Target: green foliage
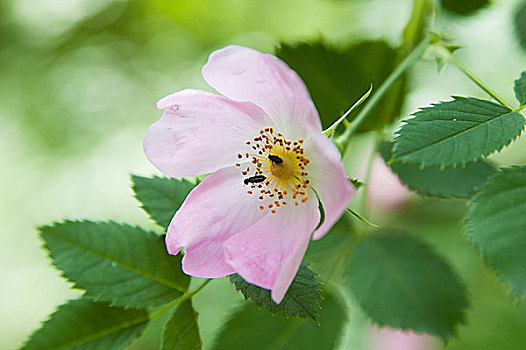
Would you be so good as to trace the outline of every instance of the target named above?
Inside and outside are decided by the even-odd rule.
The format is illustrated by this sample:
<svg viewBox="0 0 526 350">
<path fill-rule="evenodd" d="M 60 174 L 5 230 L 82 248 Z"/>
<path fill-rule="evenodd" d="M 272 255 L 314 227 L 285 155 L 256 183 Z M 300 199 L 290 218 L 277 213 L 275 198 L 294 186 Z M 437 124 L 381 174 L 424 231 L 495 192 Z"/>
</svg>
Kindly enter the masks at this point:
<svg viewBox="0 0 526 350">
<path fill-rule="evenodd" d="M 277 49 L 276 55 L 282 59 L 301 76 L 307 86 L 320 115 L 324 129 L 328 127 L 342 115 L 355 101 L 359 100 L 371 85 L 379 86 L 396 67 L 396 50 L 392 48 L 384 41 L 367 41 L 357 45 L 342 49 L 336 49 L 322 42 L 292 45 L 284 43 Z M 358 129 L 360 131 L 368 131 L 372 129 L 378 129 L 394 120 L 399 116 L 405 93 L 405 77 L 384 96 L 383 103 L 378 104 L 370 113 L 371 117 L 364 121 Z M 360 111 L 360 107 L 347 119 L 351 120 Z"/>
<path fill-rule="evenodd" d="M 202 349 L 202 343 L 199 332 L 197 321 L 198 314 L 193 309 L 191 300 L 186 300 L 178 306 L 172 316 L 165 325 L 162 338 L 161 350 L 183 350 Z"/>
<path fill-rule="evenodd" d="M 471 15 L 475 12 L 489 5 L 491 0 L 441 0 L 441 4 L 443 8 L 450 12 L 454 13 L 458 15 Z"/>
<path fill-rule="evenodd" d="M 521 106 L 522 106 L 526 105 L 526 71 L 523 71 L 520 77 L 515 81 L 514 88 L 515 95 Z"/>
<path fill-rule="evenodd" d="M 105 303 L 100 303 L 85 299 L 79 299 L 70 301 L 60 306 L 42 326 L 39 330 L 35 331 L 24 345 L 22 350 L 56 350 L 61 349 L 92 350 L 103 349 L 107 350 L 116 349 L 121 349 L 129 344 L 143 332 L 149 320 L 147 312 L 140 309 L 127 309 L 112 307 Z"/>
<path fill-rule="evenodd" d="M 459 230 L 459 224 L 463 219 L 466 213 L 466 204 L 460 201 L 429 199 L 411 202 L 391 225 L 398 227 L 405 227 L 410 226 L 413 232 L 420 232 L 431 245 L 444 254 L 455 265 L 455 269 L 460 273 L 468 291 L 469 301 L 469 306 L 466 310 L 466 325 L 458 326 L 458 335 L 449 339 L 446 346 L 438 344 L 429 347 L 436 350 L 501 350 L 522 350 L 526 341 L 526 332 L 521 331 L 526 328 L 526 304 L 509 297 L 504 284 L 498 280 L 497 274 L 487 268 L 474 246 Z M 351 316 L 351 321 L 356 322 L 356 318 Z M 352 338 L 359 336 L 355 334 Z"/>
<path fill-rule="evenodd" d="M 466 219 L 466 228 L 472 241 L 479 246 L 482 254 L 489 264 L 498 274 L 500 279 L 508 284 L 514 294 L 521 297 L 526 290 L 526 217 L 525 213 L 526 207 L 526 166 L 505 169 L 491 178 L 472 201 L 472 205 Z"/>
<path fill-rule="evenodd" d="M 296 316 L 302 318 L 309 318 L 317 322 L 319 321 L 320 305 L 319 303 L 322 298 L 320 286 L 322 284 L 315 279 L 315 273 L 307 267 L 308 263 L 303 262 L 297 274 L 280 304 L 276 304 L 271 298 L 271 291 L 251 284 L 247 282 L 240 276 L 236 274 L 229 276 L 230 280 L 235 286 L 237 291 L 241 291 L 246 300 L 250 299 L 258 306 L 262 306 L 274 314 L 278 313 L 287 316 Z"/>
<path fill-rule="evenodd" d="M 478 99 L 472 98 L 454 97 L 453 101 L 443 102 L 422 109 L 414 114 L 415 118 L 404 120 L 405 124 L 397 132 L 398 136 L 394 141 L 393 160 L 421 165 L 423 167 L 453 167 L 470 163 L 501 149 L 509 144 L 521 134 L 526 122 L 523 116 L 501 105 Z"/>
<path fill-rule="evenodd" d="M 346 212 L 323 238 L 319 240 L 311 241 L 308 248 L 305 256 L 305 260 L 310 262 L 314 271 L 319 274 L 322 281 L 328 282 L 339 273 L 343 274 L 343 271 L 336 271 L 336 268 L 341 265 L 338 260 L 348 256 L 350 249 L 355 238 L 353 220 Z"/>
<path fill-rule="evenodd" d="M 132 175 L 133 188 L 136 198 L 142 203 L 142 207 L 150 216 L 153 220 L 163 228 L 167 228 L 172 218 L 194 186 L 195 185 L 185 180 L 155 176 L 150 178 Z"/>
<path fill-rule="evenodd" d="M 491 175 L 495 174 L 497 170 L 492 165 L 482 160 L 468 164 L 464 167 L 448 168 L 442 169 L 439 167 L 430 167 L 422 169 L 416 165 L 398 162 L 390 164 L 391 170 L 399 177 L 400 181 L 421 195 L 445 198 L 459 198 L 463 199 L 470 198 L 475 194 L 475 190 L 483 184 Z M 384 143 L 381 148 L 380 152 L 383 159 L 387 162 L 391 159 L 391 143 Z"/>
<path fill-rule="evenodd" d="M 367 236 L 357 243 L 350 259 L 348 274 L 348 283 L 356 299 L 365 312 L 379 325 L 424 332 L 440 336 L 445 340 L 454 334 L 456 326 L 464 320 L 464 312 L 467 305 L 466 292 L 457 275 L 441 256 L 437 255 L 428 245 L 414 236 L 392 233 L 384 233 Z"/>
<path fill-rule="evenodd" d="M 346 308 L 334 295 L 327 295 L 323 303 L 320 317 L 321 327 L 314 323 L 294 318 L 285 318 L 281 316 L 274 316 L 266 312 L 262 312 L 253 305 L 247 303 L 232 315 L 216 338 L 213 349 L 229 349 L 274 350 L 281 349 L 285 350 L 324 349 L 333 349 L 346 322 Z"/>
<path fill-rule="evenodd" d="M 142 307 L 163 304 L 180 296 L 185 292 L 189 282 L 189 277 L 182 273 L 180 257 L 168 255 L 163 239 L 153 233 L 144 231 L 140 228 L 113 222 L 66 221 L 62 223 L 41 227 L 41 234 L 55 266 L 63 271 L 63 275 L 74 283 L 76 288 L 86 289 L 88 295 L 93 296 L 96 301 L 110 302 L 112 306 L 133 307 Z"/>
</svg>

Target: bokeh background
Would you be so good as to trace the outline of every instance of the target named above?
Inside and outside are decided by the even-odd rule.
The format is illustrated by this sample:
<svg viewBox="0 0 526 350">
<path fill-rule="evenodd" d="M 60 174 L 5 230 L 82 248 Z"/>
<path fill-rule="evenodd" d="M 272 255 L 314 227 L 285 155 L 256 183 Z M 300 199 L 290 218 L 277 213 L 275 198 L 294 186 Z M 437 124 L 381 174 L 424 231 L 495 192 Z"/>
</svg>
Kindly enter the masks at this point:
<svg viewBox="0 0 526 350">
<path fill-rule="evenodd" d="M 149 125 L 161 116 L 154 103 L 167 94 L 186 87 L 209 89 L 200 76 L 200 69 L 211 51 L 229 44 L 245 45 L 266 52 L 273 52 L 280 42 L 295 43 L 322 39 L 338 48 L 370 40 L 382 39 L 395 47 L 401 43 L 401 33 L 410 16 L 413 0 L 252 0 L 157 0 L 147 1 L 117 0 L 0 0 L 0 325 L 0 349 L 15 349 L 63 301 L 78 295 L 51 265 L 38 236 L 37 227 L 63 218 L 124 221 L 150 228 L 154 227 L 140 210 L 130 188 L 129 174 L 149 175 L 158 173 L 147 161 L 142 150 L 142 140 Z M 484 266 L 475 249 L 465 240 L 460 221 L 466 207 L 464 202 L 426 199 L 409 196 L 391 205 L 387 195 L 398 186 L 379 170 L 373 177 L 380 190 L 372 200 L 371 214 L 376 221 L 409 230 L 422 236 L 441 254 L 447 257 L 464 280 L 472 297 L 466 325 L 459 328 L 459 336 L 448 344 L 448 349 L 523 349 L 526 342 L 526 307 L 510 298 L 504 286 Z M 513 101 L 513 82 L 526 67 L 526 55 L 520 40 L 522 20 L 516 21 L 526 5 L 520 0 L 496 0 L 467 15 L 446 11 L 440 12 L 436 28 L 455 37 L 456 42 L 466 47 L 457 53 L 461 60 L 507 100 Z M 433 61 L 421 61 L 411 70 L 402 116 L 407 116 L 419 107 L 457 95 L 486 96 L 453 66 L 448 66 L 439 75 Z M 224 318 L 243 299 L 225 279 L 216 280 L 195 299 L 204 345 L 209 347 Z M 346 328 L 345 345 L 360 349 L 385 348 L 379 340 L 391 336 L 373 328 L 350 299 L 350 321 Z M 501 165 L 526 164 L 525 142 L 519 142 L 492 159 Z M 155 349 L 158 343 L 162 319 L 150 325 L 144 336 L 129 348 L 135 349 Z M 368 135 L 357 138 L 347 165 L 350 176 L 360 177 L 359 154 L 368 148 Z M 416 349 L 444 348 L 444 344 L 434 340 L 418 339 Z M 487 1 L 458 1 L 470 4 Z"/>
</svg>

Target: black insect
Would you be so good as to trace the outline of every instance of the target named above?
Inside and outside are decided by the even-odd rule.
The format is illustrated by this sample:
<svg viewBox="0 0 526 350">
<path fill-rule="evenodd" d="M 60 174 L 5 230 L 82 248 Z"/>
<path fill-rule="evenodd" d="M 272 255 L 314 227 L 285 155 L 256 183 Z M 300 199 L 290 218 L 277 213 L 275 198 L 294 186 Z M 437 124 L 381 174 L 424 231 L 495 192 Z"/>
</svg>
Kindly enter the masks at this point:
<svg viewBox="0 0 526 350">
<path fill-rule="evenodd" d="M 244 179 L 244 184 L 247 185 L 250 183 L 260 183 L 262 182 L 267 178 L 263 175 L 256 175 L 258 176 L 254 176 Z"/>
<path fill-rule="evenodd" d="M 269 155 L 268 158 L 271 162 L 278 164 L 282 164 L 283 162 L 283 161 L 279 156 L 275 155 Z"/>
</svg>

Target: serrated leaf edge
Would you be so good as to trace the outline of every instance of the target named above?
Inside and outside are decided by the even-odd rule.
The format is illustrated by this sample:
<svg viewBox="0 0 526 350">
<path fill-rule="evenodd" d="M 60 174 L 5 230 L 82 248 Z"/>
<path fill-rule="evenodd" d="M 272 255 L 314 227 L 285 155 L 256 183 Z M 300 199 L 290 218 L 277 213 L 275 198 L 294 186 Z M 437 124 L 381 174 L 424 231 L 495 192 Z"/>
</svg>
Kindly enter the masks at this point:
<svg viewBox="0 0 526 350">
<path fill-rule="evenodd" d="M 292 311 L 288 314 L 286 314 L 281 310 L 277 309 L 273 311 L 266 307 L 264 302 L 259 302 L 254 299 L 249 295 L 245 295 L 241 289 L 241 287 L 237 287 L 237 283 L 233 282 L 237 292 L 241 292 L 241 294 L 246 301 L 251 301 L 257 306 L 259 310 L 264 309 L 273 314 L 274 315 L 278 314 L 288 319 L 292 316 L 307 320 L 307 319 L 311 319 L 319 325 L 318 319 L 319 317 L 319 313 L 314 315 L 310 312 L 297 301 L 295 297 L 289 296 L 294 300 L 295 304 L 305 311 L 306 316 L 302 316 L 297 312 Z M 321 310 L 321 307 L 318 302 L 317 305 L 318 309 Z M 322 295 L 318 300 L 325 300 Z M 321 289 L 318 290 L 321 292 Z"/>
<path fill-rule="evenodd" d="M 500 168 L 498 172 L 489 177 L 485 183 L 478 189 L 477 194 L 473 197 L 469 203 L 468 211 L 465 216 L 463 221 L 468 240 L 472 245 L 474 247 L 479 251 L 482 258 L 503 285 L 508 292 L 515 300 L 519 300 L 523 296 L 517 294 L 511 287 L 501 274 L 498 269 L 494 267 L 493 262 L 489 259 L 484 250 L 480 245 L 476 243 L 473 237 L 473 227 L 470 218 L 478 205 L 476 201 L 482 194 L 483 190 L 487 187 L 490 186 L 492 181 L 499 177 L 503 176 L 517 168 L 526 168 L 526 166 L 512 166 L 505 168 Z"/>
<path fill-rule="evenodd" d="M 287 315 L 282 311 L 277 308 L 275 312 L 266 307 L 264 302 L 259 303 L 250 296 L 243 293 L 242 288 L 236 282 L 231 280 L 230 277 L 234 275 L 229 275 L 229 280 L 234 286 L 237 292 L 241 292 L 242 296 L 246 301 L 250 301 L 257 305 L 259 309 L 263 308 L 270 312 L 274 315 L 279 314 L 285 318 L 289 318 L 289 316 L 294 316 L 303 319 L 311 319 L 320 325 L 319 320 L 319 312 L 314 315 L 305 308 L 294 296 L 290 295 L 288 291 L 285 295 L 290 297 L 300 309 L 303 309 L 308 316 L 303 316 L 296 312 L 292 311 Z M 316 279 L 317 275 L 313 271 L 309 269 L 309 274 L 316 283 L 317 291 L 319 297 L 315 298 L 318 310 L 322 309 L 319 301 L 323 301 L 324 300 L 322 288 L 318 287 L 324 284 Z M 255 287 L 265 289 L 257 286 L 256 286 L 247 282 L 240 276 L 239 277 L 246 283 Z M 305 283 L 297 282 L 297 284 L 308 287 Z"/>
<path fill-rule="evenodd" d="M 143 310 L 147 316 L 145 318 L 137 319 L 140 321 L 130 321 L 122 323 L 123 327 L 117 327 L 107 328 L 105 332 L 98 332 L 82 338 L 77 338 L 81 341 L 72 342 L 68 343 L 60 348 L 55 349 L 58 350 L 71 348 L 72 346 L 79 345 L 104 337 L 125 329 L 128 328 L 139 325 L 139 324 L 149 322 L 150 320 L 148 313 L 143 309 L 139 309 L 133 308 L 136 310 Z M 31 339 L 33 334 L 44 327 L 48 323 L 52 320 L 53 316 L 60 312 L 60 308 L 68 304 L 70 302 L 78 299 L 70 299 L 65 303 L 56 307 L 54 312 L 50 314 L 46 320 L 40 323 L 41 326 L 33 332 L 31 336 L 24 343 L 21 350 L 24 350 L 27 344 Z M 141 335 L 142 332 L 136 335 L 129 343 L 124 345 L 124 346 L 128 345 Z M 84 299 L 89 300 L 89 297 Z"/>
<path fill-rule="evenodd" d="M 397 176 L 401 183 L 402 183 L 406 186 L 411 190 L 425 197 L 446 199 L 450 199 L 469 200 L 473 198 L 482 186 L 473 186 L 474 192 L 471 196 L 464 196 L 456 194 L 452 194 L 448 196 L 437 193 L 433 193 L 429 191 L 423 191 L 418 189 L 402 180 L 399 175 L 391 166 L 398 163 L 392 163 L 389 167 Z M 492 173 L 486 180 L 483 184 L 488 181 L 490 177 L 496 175 Z M 402 164 L 415 165 L 414 163 L 400 163 Z M 440 168 L 439 167 L 440 171 L 443 171 L 448 168 Z M 450 168 L 457 168 L 455 167 L 447 167 Z M 429 167 L 425 169 L 433 168 Z M 470 164 L 465 164 L 468 165 Z M 497 170 L 499 169 L 494 169 Z"/>
<path fill-rule="evenodd" d="M 149 219 L 153 221 L 157 225 L 162 228 L 166 230 L 167 226 L 163 225 L 154 218 L 146 208 L 144 204 L 138 196 L 137 185 L 136 179 L 139 179 L 149 181 L 161 180 L 168 181 L 176 181 L 181 182 L 185 181 L 191 184 L 191 182 L 183 179 L 166 177 L 162 176 L 154 175 L 150 177 L 146 177 L 138 175 L 133 174 L 129 176 L 132 182 L 131 187 L 134 193 L 133 197 L 138 201 L 140 205 L 139 207 L 145 212 Z M 161 191 L 160 193 L 168 200 L 173 201 L 173 198 L 166 195 L 166 193 Z"/>
<path fill-rule="evenodd" d="M 176 315 L 177 310 L 173 310 L 171 317 L 164 323 L 163 328 L 163 332 L 161 338 L 161 350 L 163 349 L 164 338 L 164 334 L 167 330 L 168 323 L 169 323 L 172 317 Z M 190 324 L 182 333 L 182 339 L 194 326 L 194 324 L 197 325 L 197 320 L 196 318 L 195 323 Z M 202 340 L 203 339 L 199 338 L 200 342 L 197 347 L 192 348 L 194 349 L 202 349 Z M 193 308 L 193 306 L 191 305 L 193 313 L 194 311 L 197 315 L 197 313 Z"/>
<path fill-rule="evenodd" d="M 94 255 L 116 264 L 127 269 L 152 280 L 184 294 L 187 290 L 167 280 L 157 277 L 138 269 L 114 259 L 113 259 L 106 255 L 88 248 L 73 241 L 64 238 L 60 236 L 53 235 L 46 233 L 71 245 L 80 249 L 82 249 Z M 96 224 L 106 224 L 108 223 L 140 230 L 144 232 L 144 233 L 153 237 L 159 237 L 159 236 L 151 232 L 145 230 L 138 226 L 134 226 L 127 224 L 120 224 L 112 220 L 108 221 L 72 220 L 65 220 L 62 222 L 55 222 L 51 225 L 46 225 L 39 227 L 40 235 L 44 242 L 44 248 L 48 251 L 48 255 L 52 261 L 52 264 L 60 271 L 62 276 L 74 284 L 77 289 L 87 290 L 82 287 L 77 287 L 77 283 L 65 275 L 65 272 L 55 264 L 54 260 L 45 238 L 43 237 L 45 229 L 55 227 L 58 225 L 83 223 Z"/>
<path fill-rule="evenodd" d="M 520 104 L 521 107 L 525 105 L 526 104 L 526 71 L 522 71 L 520 77 L 514 81 L 514 91 L 516 99 Z M 518 98 L 521 93 L 523 96 L 523 98 Z M 525 82 L 523 85 L 520 85 L 521 81 Z M 520 93 L 519 95 L 519 87 L 521 89 Z"/>
<path fill-rule="evenodd" d="M 395 137 L 393 140 L 393 155 L 388 164 L 399 162 L 403 164 L 413 164 L 418 166 L 423 169 L 425 168 L 437 166 L 442 169 L 449 168 L 455 168 L 458 166 L 464 167 L 481 159 L 487 160 L 487 157 L 495 153 L 500 153 L 504 148 L 509 146 L 513 142 L 522 135 L 526 126 L 526 122 L 522 127 L 519 133 L 507 143 L 503 145 L 499 148 L 493 151 L 484 153 L 481 156 L 462 161 L 458 163 L 454 163 L 447 165 L 443 162 L 439 163 L 427 163 L 424 161 L 414 162 L 410 162 L 404 159 L 400 159 L 394 155 L 397 148 L 397 140 L 402 136 L 400 133 L 404 126 L 415 118 L 410 118 L 400 121 L 404 123 L 399 129 L 395 131 Z M 417 114 L 427 109 L 433 108 L 443 103 L 451 102 L 453 101 L 442 101 L 430 104 L 433 107 L 425 107 L 419 108 L 419 110 L 411 114 L 411 116 L 417 116 Z M 501 117 L 506 114 L 511 114 L 515 113 L 524 118 L 523 115 L 504 106 L 485 100 L 479 100 L 492 103 L 496 105 L 508 109 L 507 113 L 502 114 L 495 118 Z M 470 98 L 458 96 L 451 96 L 456 100 L 466 100 Z M 466 130 L 472 129 L 470 128 Z"/>
</svg>

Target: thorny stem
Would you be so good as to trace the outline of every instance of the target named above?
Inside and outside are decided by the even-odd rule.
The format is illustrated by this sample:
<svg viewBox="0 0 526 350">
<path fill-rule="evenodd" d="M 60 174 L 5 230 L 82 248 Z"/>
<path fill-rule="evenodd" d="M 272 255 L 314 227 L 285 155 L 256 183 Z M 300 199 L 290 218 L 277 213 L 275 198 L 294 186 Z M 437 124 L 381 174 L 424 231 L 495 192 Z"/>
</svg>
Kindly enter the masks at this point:
<svg viewBox="0 0 526 350">
<path fill-rule="evenodd" d="M 431 38 L 426 37 L 397 67 L 380 86 L 365 105 L 355 119 L 351 121 L 348 127 L 342 135 L 337 139 L 342 145 L 342 154 L 344 154 L 349 143 L 350 136 L 353 135 L 359 125 L 363 122 L 370 112 L 382 98 L 394 82 L 410 67 L 421 57 L 431 43 Z"/>
<path fill-rule="evenodd" d="M 185 292 L 182 296 L 176 299 L 162 308 L 154 312 L 149 314 L 149 319 L 152 320 L 156 318 L 169 311 L 183 302 L 189 299 L 190 299 L 207 285 L 211 280 L 212 279 L 207 279 L 207 280 L 203 282 L 200 286 L 193 291 L 189 291 Z"/>
<path fill-rule="evenodd" d="M 511 110 L 513 109 L 509 104 L 504 101 L 497 93 L 492 90 L 487 86 L 477 77 L 472 73 L 451 53 L 449 53 L 448 58 L 451 61 L 467 76 L 477 85 L 487 93 L 493 98 L 501 104 Z"/>
</svg>

